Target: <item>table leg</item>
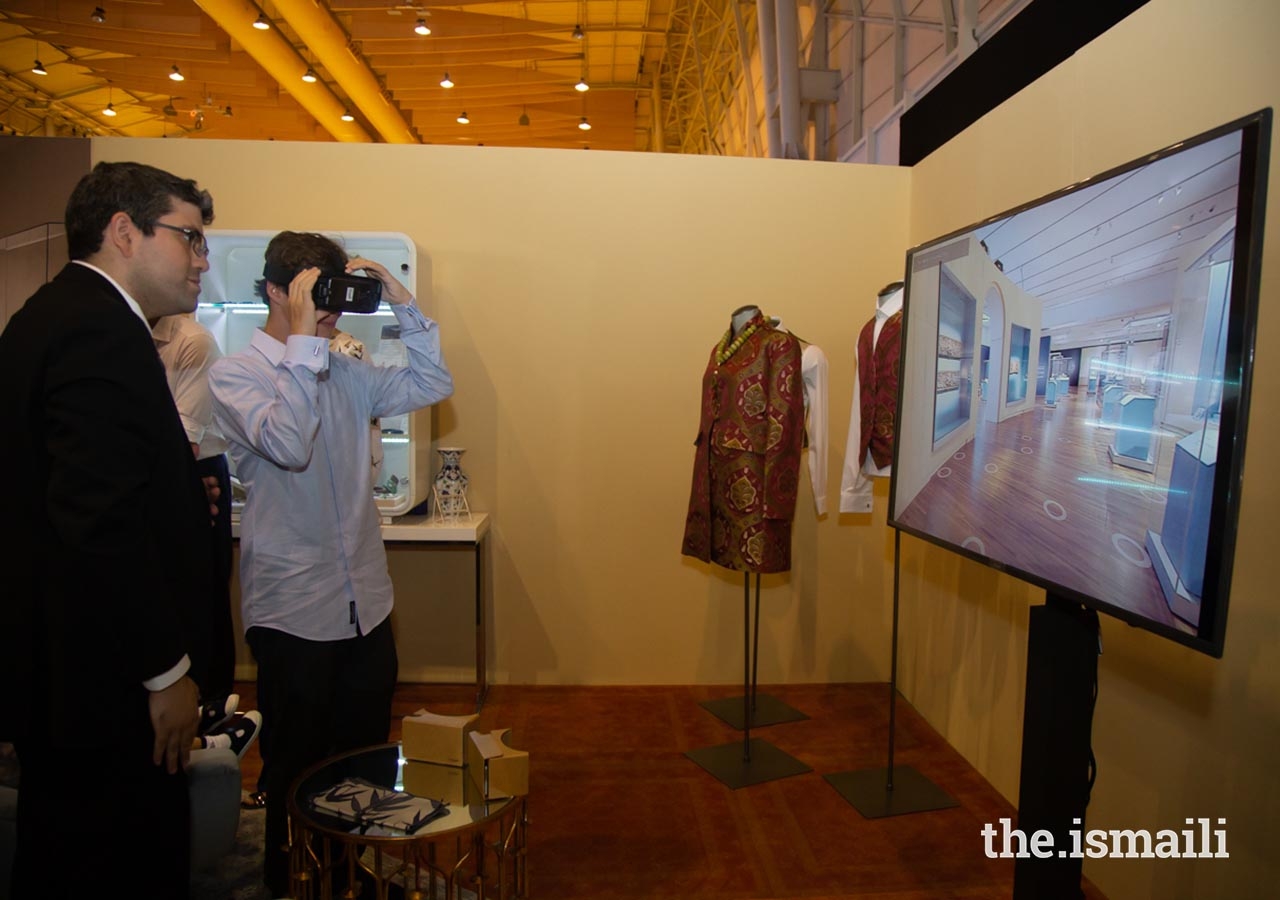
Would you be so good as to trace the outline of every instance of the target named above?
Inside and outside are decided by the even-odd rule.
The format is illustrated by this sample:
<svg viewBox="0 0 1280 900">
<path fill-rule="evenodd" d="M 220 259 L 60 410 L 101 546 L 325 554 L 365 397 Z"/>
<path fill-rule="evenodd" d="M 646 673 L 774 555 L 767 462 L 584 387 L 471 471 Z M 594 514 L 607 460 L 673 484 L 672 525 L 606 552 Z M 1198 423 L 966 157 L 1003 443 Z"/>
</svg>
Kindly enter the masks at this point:
<svg viewBox="0 0 1280 900">
<path fill-rule="evenodd" d="M 481 711 L 487 692 L 487 666 L 485 650 L 486 646 L 484 607 L 484 588 L 483 571 L 487 540 L 487 535 L 480 538 L 476 545 L 475 554 L 475 608 L 476 630 L 476 684 L 477 688 L 476 711 Z"/>
</svg>

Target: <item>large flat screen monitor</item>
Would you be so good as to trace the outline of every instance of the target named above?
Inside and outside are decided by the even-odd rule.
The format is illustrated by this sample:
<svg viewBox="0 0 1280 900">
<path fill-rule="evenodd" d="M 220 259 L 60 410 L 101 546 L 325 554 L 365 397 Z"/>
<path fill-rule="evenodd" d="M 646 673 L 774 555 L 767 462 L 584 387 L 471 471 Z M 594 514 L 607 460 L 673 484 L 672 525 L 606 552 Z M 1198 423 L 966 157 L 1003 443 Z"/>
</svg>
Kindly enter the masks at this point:
<svg viewBox="0 0 1280 900">
<path fill-rule="evenodd" d="M 907 255 L 901 364 L 890 511 L 890 525 L 1216 657 L 1222 654 L 1242 472 L 1257 307 L 1271 114 L 1268 108 L 911 250 Z"/>
</svg>

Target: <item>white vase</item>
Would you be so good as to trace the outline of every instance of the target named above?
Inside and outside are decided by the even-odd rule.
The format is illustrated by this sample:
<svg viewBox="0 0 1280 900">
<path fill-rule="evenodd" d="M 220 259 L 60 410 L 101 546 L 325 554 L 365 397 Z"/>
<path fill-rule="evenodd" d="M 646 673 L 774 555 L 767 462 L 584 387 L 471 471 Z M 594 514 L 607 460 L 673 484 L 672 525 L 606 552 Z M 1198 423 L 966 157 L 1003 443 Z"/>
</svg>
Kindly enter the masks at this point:
<svg viewBox="0 0 1280 900">
<path fill-rule="evenodd" d="M 469 512 L 466 496 L 469 479 L 460 466 L 460 459 L 466 448 L 458 447 L 441 447 L 436 449 L 441 457 L 441 467 L 434 480 L 434 493 L 437 514 L 444 518 L 456 518 Z"/>
</svg>

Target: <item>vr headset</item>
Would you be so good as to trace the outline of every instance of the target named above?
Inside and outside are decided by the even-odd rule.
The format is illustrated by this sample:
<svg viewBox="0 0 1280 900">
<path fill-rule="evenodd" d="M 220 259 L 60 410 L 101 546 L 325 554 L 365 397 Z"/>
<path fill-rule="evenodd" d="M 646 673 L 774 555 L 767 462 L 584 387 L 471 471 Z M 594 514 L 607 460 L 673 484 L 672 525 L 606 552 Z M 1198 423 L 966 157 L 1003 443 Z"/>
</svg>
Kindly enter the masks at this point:
<svg viewBox="0 0 1280 900">
<path fill-rule="evenodd" d="M 337 274 L 323 274 L 318 277 L 312 289 L 312 299 L 317 309 L 331 312 L 364 314 L 376 312 L 381 301 L 382 283 L 374 278 L 341 273 Z M 287 267 L 268 264 L 264 268 L 264 278 L 270 282 L 286 287 L 297 274 Z"/>
</svg>

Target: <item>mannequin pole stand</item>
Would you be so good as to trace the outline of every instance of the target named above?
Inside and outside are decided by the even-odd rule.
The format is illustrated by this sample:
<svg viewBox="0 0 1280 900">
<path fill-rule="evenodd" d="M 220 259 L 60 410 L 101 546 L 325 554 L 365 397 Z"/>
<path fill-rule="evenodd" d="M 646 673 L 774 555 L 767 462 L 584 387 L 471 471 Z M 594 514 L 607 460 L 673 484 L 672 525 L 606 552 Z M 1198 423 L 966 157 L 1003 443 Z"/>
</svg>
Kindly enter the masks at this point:
<svg viewBox="0 0 1280 900">
<path fill-rule="evenodd" d="M 744 687 L 743 704 L 743 760 L 747 763 L 751 761 L 750 746 L 750 730 L 755 703 L 755 688 L 753 676 L 758 658 L 752 651 L 753 646 L 758 654 L 759 604 L 757 601 L 754 645 L 749 627 L 744 630 Z M 744 572 L 743 592 L 744 608 L 744 623 L 750 613 L 749 576 Z M 757 574 L 757 600 L 759 593 L 759 574 Z M 748 665 L 752 667 L 748 672 Z"/>
<path fill-rule="evenodd" d="M 736 742 L 690 751 L 684 754 L 729 787 L 735 789 L 808 772 L 811 768 L 765 741 L 751 738 L 750 729 L 755 716 L 757 696 L 754 682 L 758 653 L 760 574 L 756 574 L 756 630 L 753 655 L 750 601 L 750 573 L 744 573 L 743 588 L 744 616 L 744 691 L 741 701 L 741 724 L 735 724 L 726 715 L 716 712 L 716 708 L 738 708 L 738 698 L 726 698 L 701 704 L 735 727 L 743 729 L 743 739 L 740 745 Z M 778 719 L 764 724 L 808 718 L 803 714 L 765 695 L 760 695 L 795 714 L 789 719 Z"/>
<path fill-rule="evenodd" d="M 866 818 L 879 818 L 956 807 L 958 803 L 913 767 L 894 765 L 899 629 L 899 601 L 900 531 L 895 530 L 891 666 L 889 705 L 888 767 L 831 774 L 823 777 Z"/>
<path fill-rule="evenodd" d="M 759 694 L 757 690 L 761 576 L 756 572 L 755 581 L 755 630 L 754 641 L 744 646 L 744 656 L 749 669 L 744 667 L 744 696 L 741 701 L 735 697 L 704 701 L 700 705 L 732 727 L 749 732 L 751 724 L 760 727 L 807 719 L 807 715 L 769 694 Z M 746 636 L 751 636 L 751 617 L 749 603 L 749 587 L 750 573 L 743 572 L 744 605 L 744 625 Z"/>
<path fill-rule="evenodd" d="M 754 631 L 751 660 L 750 689 L 749 693 L 750 699 L 750 708 L 752 715 L 757 712 L 758 653 L 759 647 L 760 609 L 760 574 L 756 572 L 755 587 L 755 594 L 756 598 L 754 622 Z M 744 574 L 744 604 L 746 599 L 746 579 Z M 749 716 L 747 721 L 748 727 L 751 720 Z"/>
</svg>

